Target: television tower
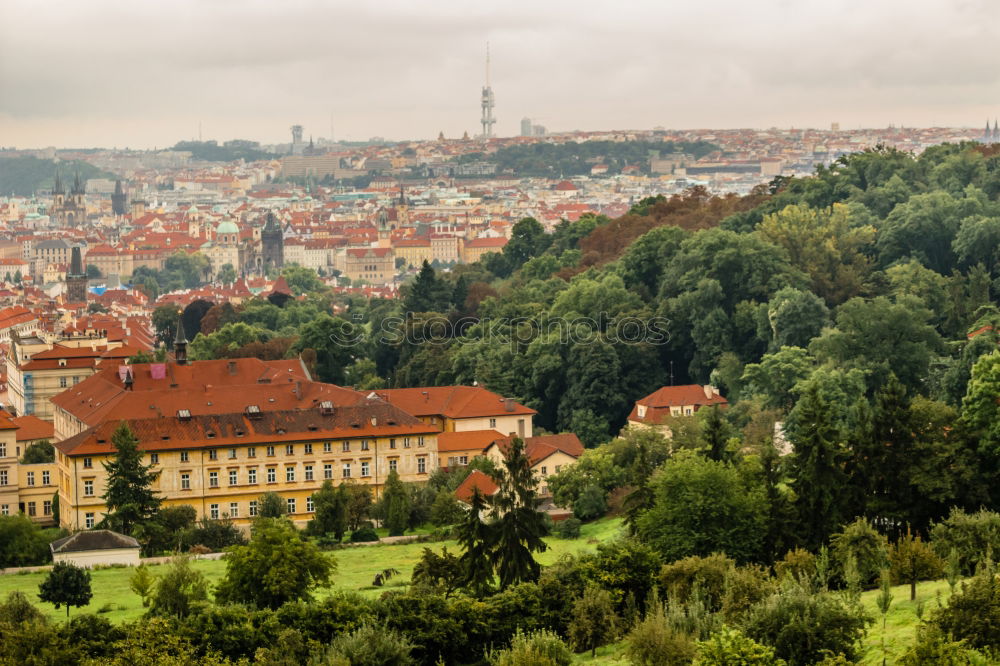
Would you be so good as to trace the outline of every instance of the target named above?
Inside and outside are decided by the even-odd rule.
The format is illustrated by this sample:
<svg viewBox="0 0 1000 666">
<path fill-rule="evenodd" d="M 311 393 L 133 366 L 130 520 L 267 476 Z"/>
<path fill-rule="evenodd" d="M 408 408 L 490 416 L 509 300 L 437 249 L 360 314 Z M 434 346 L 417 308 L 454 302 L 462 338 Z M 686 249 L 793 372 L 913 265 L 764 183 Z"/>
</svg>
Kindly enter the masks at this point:
<svg viewBox="0 0 1000 666">
<path fill-rule="evenodd" d="M 482 89 L 481 100 L 481 108 L 482 116 L 481 120 L 482 128 L 482 138 L 487 139 L 493 137 L 493 127 L 496 121 L 493 113 L 495 106 L 494 94 L 490 82 L 490 63 L 489 44 L 487 41 L 486 58 L 486 78 L 485 85 Z"/>
</svg>

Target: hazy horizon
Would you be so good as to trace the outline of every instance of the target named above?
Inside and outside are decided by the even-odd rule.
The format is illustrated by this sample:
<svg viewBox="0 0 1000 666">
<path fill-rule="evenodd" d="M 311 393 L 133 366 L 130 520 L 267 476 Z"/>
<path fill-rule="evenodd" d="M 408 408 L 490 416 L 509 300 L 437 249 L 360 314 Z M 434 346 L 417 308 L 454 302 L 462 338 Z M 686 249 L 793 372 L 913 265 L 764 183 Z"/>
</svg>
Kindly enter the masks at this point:
<svg viewBox="0 0 1000 666">
<path fill-rule="evenodd" d="M 567 1 L 487 5 L 442 1 L 431 3 L 384 2 L 372 7 L 307 1 L 283 3 L 179 0 L 166 5 L 109 1 L 36 3 L 9 0 L 0 6 L 0 146 L 162 148 L 186 139 L 203 139 L 251 139 L 265 144 L 289 141 L 289 125 L 302 124 L 307 137 L 333 137 L 357 142 L 378 135 L 394 141 L 478 133 L 479 93 L 484 82 L 485 43 L 490 43 L 498 136 L 516 135 L 525 115 L 554 131 L 667 128 L 828 127 L 838 121 L 842 129 L 887 127 L 978 127 L 1000 115 L 1000 74 L 991 45 L 1000 39 L 1000 6 L 983 0 L 907 2 L 888 0 L 873 7 L 840 0 L 830 2 L 777 0 L 754 3 L 719 0 L 707 7 L 644 2 L 582 8 Z"/>
</svg>

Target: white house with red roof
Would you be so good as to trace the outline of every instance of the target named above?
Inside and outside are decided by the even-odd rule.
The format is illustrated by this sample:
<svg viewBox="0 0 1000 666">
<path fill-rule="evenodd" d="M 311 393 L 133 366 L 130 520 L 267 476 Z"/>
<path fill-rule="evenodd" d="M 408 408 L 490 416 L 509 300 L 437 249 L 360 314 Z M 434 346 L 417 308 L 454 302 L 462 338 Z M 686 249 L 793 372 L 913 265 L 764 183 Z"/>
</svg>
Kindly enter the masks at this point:
<svg viewBox="0 0 1000 666">
<path fill-rule="evenodd" d="M 627 421 L 628 427 L 650 427 L 658 429 L 669 436 L 670 432 L 664 421 L 670 417 L 692 416 L 701 408 L 707 406 L 727 406 L 728 402 L 720 393 L 717 388 L 709 385 L 681 385 L 679 386 L 666 386 L 636 401 Z"/>
</svg>

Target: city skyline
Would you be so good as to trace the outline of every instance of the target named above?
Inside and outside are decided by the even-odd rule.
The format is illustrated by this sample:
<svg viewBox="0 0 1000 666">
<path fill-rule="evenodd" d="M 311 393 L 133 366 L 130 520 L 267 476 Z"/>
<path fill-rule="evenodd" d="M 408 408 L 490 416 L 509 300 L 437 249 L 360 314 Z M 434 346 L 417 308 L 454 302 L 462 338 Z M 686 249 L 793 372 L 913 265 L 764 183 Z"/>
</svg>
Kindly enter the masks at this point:
<svg viewBox="0 0 1000 666">
<path fill-rule="evenodd" d="M 288 125 L 303 124 L 307 136 L 354 140 L 382 136 L 393 139 L 432 139 L 441 131 L 451 138 L 478 134 L 485 45 L 490 42 L 497 136 L 518 135 L 521 117 L 529 117 L 555 131 L 639 128 L 826 127 L 837 121 L 843 129 L 894 125 L 976 127 L 1000 115 L 1000 79 L 989 48 L 1000 36 L 1000 9 L 984 1 L 905 3 L 893 0 L 852 12 L 848 2 L 718 2 L 707 8 L 641 3 L 585 9 L 566 2 L 481 6 L 442 1 L 431 5 L 384 2 L 376 9 L 332 3 L 172 3 L 169 15 L 159 7 L 114 2 L 50 3 L 43 16 L 31 2 L 7 2 L 0 10 L 0 143 L 18 147 L 166 147 L 179 140 L 249 138 L 266 144 L 289 142 Z"/>
</svg>

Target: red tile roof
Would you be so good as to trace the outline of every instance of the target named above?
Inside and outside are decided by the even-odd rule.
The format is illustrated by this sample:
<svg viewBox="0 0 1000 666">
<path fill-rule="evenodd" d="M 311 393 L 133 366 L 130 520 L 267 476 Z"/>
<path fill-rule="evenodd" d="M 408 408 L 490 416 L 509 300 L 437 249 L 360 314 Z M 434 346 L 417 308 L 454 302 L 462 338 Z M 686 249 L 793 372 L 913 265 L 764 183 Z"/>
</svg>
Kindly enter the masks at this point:
<svg viewBox="0 0 1000 666">
<path fill-rule="evenodd" d="M 449 432 L 442 432 L 437 439 L 439 453 L 474 450 L 483 451 L 497 440 L 504 438 L 503 434 L 495 430 L 471 430 L 473 431 Z"/>
<path fill-rule="evenodd" d="M 29 414 L 17 417 L 12 419 L 13 423 L 17 426 L 16 441 L 26 441 L 44 439 L 52 439 L 54 434 L 54 428 L 53 423 L 43 420 L 34 415 Z"/>
<path fill-rule="evenodd" d="M 557 434 L 523 438 L 525 446 L 525 453 L 531 464 L 533 466 L 557 452 L 562 452 L 577 459 L 583 453 L 584 447 L 576 434 L 572 433 Z M 512 437 L 505 437 L 494 442 L 501 452 L 505 452 L 512 442 Z"/>
<path fill-rule="evenodd" d="M 653 424 L 660 424 L 665 417 L 669 416 L 672 408 L 693 405 L 695 410 L 703 406 L 718 405 L 726 406 L 729 402 L 715 391 L 710 397 L 706 392 L 706 388 L 700 385 L 665 386 L 636 402 L 628 418 L 631 421 Z M 644 417 L 639 417 L 637 408 L 641 405 L 647 408 Z"/>
<path fill-rule="evenodd" d="M 498 491 L 499 487 L 491 477 L 484 473 L 478 470 L 472 470 L 468 477 L 456 488 L 455 493 L 456 498 L 463 502 L 470 503 L 474 489 L 478 489 L 484 497 L 490 497 Z"/>
<path fill-rule="evenodd" d="M 455 419 L 499 416 L 536 414 L 538 412 L 512 400 L 508 400 L 482 387 L 459 386 L 389 389 L 379 391 L 379 395 L 408 412 L 417 416 L 441 416 Z"/>
</svg>

